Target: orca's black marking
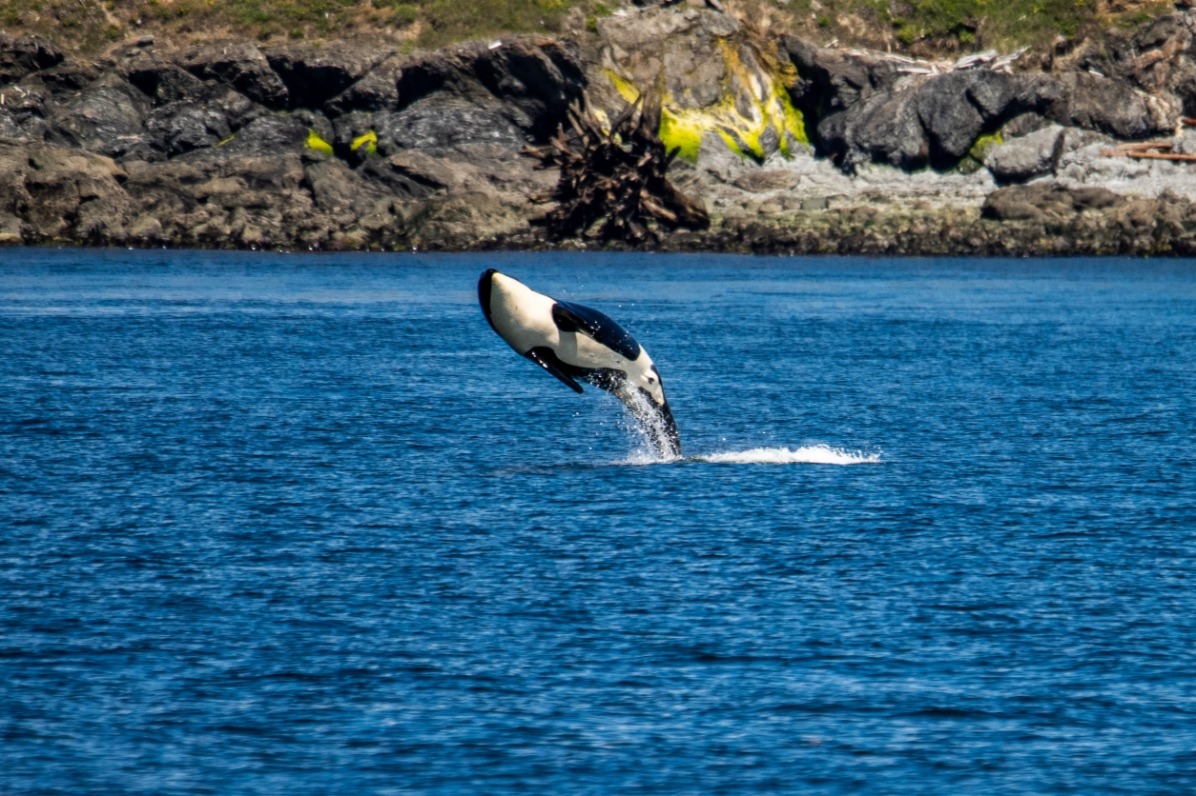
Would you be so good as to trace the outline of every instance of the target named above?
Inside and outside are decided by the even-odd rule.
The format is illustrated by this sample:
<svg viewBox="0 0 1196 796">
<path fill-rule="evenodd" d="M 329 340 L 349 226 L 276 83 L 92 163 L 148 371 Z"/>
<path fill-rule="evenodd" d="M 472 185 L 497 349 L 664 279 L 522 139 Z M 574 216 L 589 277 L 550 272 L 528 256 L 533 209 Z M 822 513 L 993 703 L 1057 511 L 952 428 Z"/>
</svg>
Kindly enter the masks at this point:
<svg viewBox="0 0 1196 796">
<path fill-rule="evenodd" d="M 584 392 L 581 386 L 574 380 L 573 375 L 585 378 L 576 373 L 571 375 L 566 369 L 570 371 L 583 371 L 583 369 L 568 365 L 560 360 L 552 349 L 547 347 L 535 347 L 527 352 L 526 356 L 539 365 L 571 389 L 580 394 Z"/>
<path fill-rule="evenodd" d="M 600 344 L 616 352 L 631 362 L 640 356 L 641 348 L 635 339 L 613 319 L 601 312 L 586 306 L 557 300 L 553 306 L 552 315 L 555 324 L 562 332 L 580 332 L 590 337 Z"/>
<path fill-rule="evenodd" d="M 580 394 L 584 392 L 576 380 L 582 380 L 596 387 L 612 392 L 626 380 L 626 375 L 622 370 L 611 368 L 585 368 L 573 365 L 560 359 L 550 347 L 540 346 L 531 349 L 526 356 L 576 392 Z"/>
<path fill-rule="evenodd" d="M 492 280 L 495 273 L 497 273 L 496 269 L 487 269 L 479 279 L 478 286 L 478 292 L 479 302 L 488 323 L 497 334 L 498 330 L 493 321 L 491 315 L 491 308 L 490 304 L 491 300 Z"/>
</svg>

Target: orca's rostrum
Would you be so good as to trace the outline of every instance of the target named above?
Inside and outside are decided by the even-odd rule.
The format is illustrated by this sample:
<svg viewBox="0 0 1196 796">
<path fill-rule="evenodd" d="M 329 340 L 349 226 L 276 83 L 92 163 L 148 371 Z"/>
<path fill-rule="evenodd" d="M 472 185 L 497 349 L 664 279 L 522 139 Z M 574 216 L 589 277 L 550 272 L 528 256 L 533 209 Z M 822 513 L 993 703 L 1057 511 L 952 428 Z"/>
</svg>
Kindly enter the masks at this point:
<svg viewBox="0 0 1196 796">
<path fill-rule="evenodd" d="M 578 379 L 612 393 L 623 403 L 640 424 L 656 451 L 664 457 L 680 457 L 680 439 L 674 419 L 664 393 L 661 377 L 651 358 L 629 333 L 605 314 L 583 305 L 557 300 L 532 290 L 517 280 L 489 268 L 479 279 L 478 289 L 480 305 L 490 325 L 515 351 L 536 363 L 579 394 L 583 392 Z"/>
</svg>

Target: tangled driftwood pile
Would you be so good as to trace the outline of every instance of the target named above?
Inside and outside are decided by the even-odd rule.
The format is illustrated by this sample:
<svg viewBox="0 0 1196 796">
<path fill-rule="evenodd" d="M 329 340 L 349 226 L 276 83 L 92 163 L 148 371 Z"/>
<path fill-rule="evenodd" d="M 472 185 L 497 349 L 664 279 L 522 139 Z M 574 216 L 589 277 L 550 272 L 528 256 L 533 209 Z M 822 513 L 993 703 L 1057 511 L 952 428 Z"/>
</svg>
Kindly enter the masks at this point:
<svg viewBox="0 0 1196 796">
<path fill-rule="evenodd" d="M 629 105 L 606 130 L 588 106 L 572 106 L 568 115 L 571 130 L 561 129 L 546 146 L 525 148 L 525 153 L 540 159 L 540 168 L 560 168 L 560 178 L 553 190 L 534 198 L 538 202 L 556 202 L 557 206 L 536 221 L 558 239 L 578 236 L 640 244 L 656 242 L 660 239 L 655 227 L 705 229 L 710 221 L 702 204 L 684 195 L 665 176 L 678 150 L 667 151 L 658 134 L 661 117 L 660 98 L 648 95 Z"/>
</svg>

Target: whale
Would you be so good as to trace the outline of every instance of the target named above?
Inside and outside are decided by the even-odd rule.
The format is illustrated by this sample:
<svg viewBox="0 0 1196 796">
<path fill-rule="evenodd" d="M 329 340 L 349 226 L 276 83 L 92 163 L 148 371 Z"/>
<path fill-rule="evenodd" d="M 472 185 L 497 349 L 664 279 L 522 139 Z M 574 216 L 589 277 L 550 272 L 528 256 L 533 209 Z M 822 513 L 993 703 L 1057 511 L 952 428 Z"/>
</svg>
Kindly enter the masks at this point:
<svg viewBox="0 0 1196 796">
<path fill-rule="evenodd" d="M 668 459 L 681 456 L 680 438 L 659 371 L 648 353 L 625 329 L 604 313 L 577 303 L 558 300 L 533 290 L 521 282 L 494 269 L 487 269 L 478 281 L 479 304 L 491 328 L 515 351 L 535 363 L 578 394 L 585 392 L 578 382 L 584 382 L 614 394 L 636 420 L 657 454 Z"/>
</svg>

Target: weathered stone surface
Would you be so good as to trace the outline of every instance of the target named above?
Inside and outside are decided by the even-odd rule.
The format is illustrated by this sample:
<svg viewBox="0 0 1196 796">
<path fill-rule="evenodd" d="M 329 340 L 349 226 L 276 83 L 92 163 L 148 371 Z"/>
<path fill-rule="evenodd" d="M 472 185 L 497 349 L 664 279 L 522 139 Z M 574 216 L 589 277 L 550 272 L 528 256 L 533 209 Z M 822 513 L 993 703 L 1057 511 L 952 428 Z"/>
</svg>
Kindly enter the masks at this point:
<svg viewBox="0 0 1196 796">
<path fill-rule="evenodd" d="M 385 110 L 396 110 L 398 106 L 398 88 L 402 59 L 396 56 L 392 56 L 376 66 L 337 95 L 325 102 L 325 109 L 334 117 L 357 112 L 367 112 Z"/>
<path fill-rule="evenodd" d="M 151 113 L 145 123 L 146 132 L 154 148 L 171 158 L 197 149 L 215 146 L 230 138 L 232 129 L 228 118 L 219 105 L 206 103 L 202 105 L 185 104 L 179 108 L 168 106 Z"/>
<path fill-rule="evenodd" d="M 1058 60 L 1056 67 L 1059 71 L 1094 72 L 1129 84 L 1161 98 L 1173 100 L 1187 116 L 1196 116 L 1196 39 L 1194 35 L 1191 11 L 1161 16 L 1132 31 L 1113 29 L 1088 40 L 1074 52 Z"/>
<path fill-rule="evenodd" d="M 984 68 L 961 69 L 943 74 L 902 74 L 902 62 L 876 55 L 859 57 L 818 48 L 789 37 L 783 41 L 805 79 L 795 91 L 795 99 L 808 114 L 823 116 L 815 128 L 817 148 L 850 169 L 868 161 L 889 163 L 907 169 L 929 164 L 941 169 L 951 166 L 967 153 L 981 134 L 1000 129 L 1006 122 L 1029 113 L 1063 124 L 1096 131 L 1130 141 L 1169 133 L 1177 123 L 1179 105 L 1167 96 L 1151 96 L 1126 79 L 1113 79 L 1086 72 L 1064 71 L 1054 74 L 1011 74 Z M 911 122 L 908 107 L 916 107 L 919 132 Z"/>
<path fill-rule="evenodd" d="M 137 61 L 127 69 L 127 79 L 156 105 L 198 100 L 210 93 L 208 85 L 204 81 L 172 62 L 155 58 L 145 58 Z"/>
<path fill-rule="evenodd" d="M 1106 188 L 1094 187 L 1071 188 L 1058 183 L 1036 183 L 998 189 L 987 197 L 981 211 L 982 217 L 997 220 L 1031 220 L 1040 222 L 1048 219 L 1063 220 L 1086 210 L 1101 210 L 1121 205 L 1129 201 Z"/>
<path fill-rule="evenodd" d="M 1147 94 L 1123 82 L 1093 74 L 1076 72 L 1060 74 L 1057 78 L 1061 85 L 1066 99 L 1056 104 L 1050 115 L 1053 120 L 1060 123 L 1096 131 L 1127 140 L 1143 139 L 1173 133 L 1178 123 L 1178 108 L 1159 98 Z"/>
<path fill-rule="evenodd" d="M 290 107 L 316 109 L 347 90 L 378 65 L 394 54 L 392 49 L 353 43 L 335 43 L 328 46 L 292 45 L 270 51 L 266 55 L 267 62 L 285 86 Z"/>
<path fill-rule="evenodd" d="M 782 45 L 796 67 L 801 78 L 794 90 L 795 99 L 806 112 L 816 112 L 820 106 L 829 114 L 845 110 L 857 102 L 879 91 L 891 92 L 904 75 L 898 69 L 898 63 L 879 54 L 855 54 L 832 48 L 823 48 L 793 36 L 786 35 L 781 38 Z"/>
<path fill-rule="evenodd" d="M 134 153 L 141 154 L 148 144 L 144 131 L 144 122 L 151 106 L 143 94 L 114 73 L 108 73 L 90 85 L 50 117 L 48 138 L 53 142 L 119 158 Z"/>
<path fill-rule="evenodd" d="M 991 149 L 983 163 L 1001 184 L 1024 182 L 1031 179 L 1053 173 L 1062 155 L 1064 140 L 1064 127 L 1053 124 L 1023 136 L 1009 139 Z"/>
<path fill-rule="evenodd" d="M 385 156 L 406 149 L 420 149 L 436 155 L 442 155 L 462 145 L 481 140 L 499 144 L 517 150 L 526 140 L 522 130 L 508 115 L 504 106 L 495 101 L 477 103 L 438 94 L 424 99 L 398 113 L 380 114 L 375 118 L 379 153 Z"/>
<path fill-rule="evenodd" d="M 1169 135 L 1190 90 L 1191 43 L 1185 16 L 1171 15 L 1124 36 L 1122 48 L 1057 61 L 1053 72 L 1031 74 L 901 61 L 885 55 L 816 47 L 790 37 L 764 38 L 727 15 L 696 7 L 652 8 L 602 19 L 596 39 L 576 44 L 520 35 L 408 56 L 370 45 L 292 43 L 262 50 L 247 42 L 190 47 L 119 47 L 95 61 L 71 61 L 35 45 L 15 50 L 0 35 L 0 242 L 291 248 L 447 248 L 545 245 L 526 221 L 546 210 L 529 200 L 558 182 L 555 169 L 537 171 L 522 148 L 545 141 L 584 95 L 612 121 L 639 87 L 661 85 L 672 98 L 670 124 L 686 126 L 698 156 L 671 162 L 669 179 L 707 204 L 710 229 L 664 235 L 661 247 L 767 251 L 910 253 L 1196 253 L 1196 188 L 1189 165 L 1104 155 L 1117 141 Z M 983 198 L 998 185 L 1025 181 L 1032 193 L 994 193 L 981 216 Z M 982 153 L 976 137 L 999 132 L 1005 142 Z M 818 154 L 798 144 L 803 122 Z M 1068 187 L 1038 187 L 1051 175 Z M 1182 138 L 1175 151 L 1196 149 Z"/>
<path fill-rule="evenodd" d="M 221 43 L 207 43 L 180 53 L 177 62 L 185 69 L 200 79 L 220 81 L 257 103 L 273 109 L 283 109 L 289 106 L 289 94 L 286 86 L 278 75 L 272 69 L 265 55 L 253 44 L 241 40 Z"/>
</svg>

